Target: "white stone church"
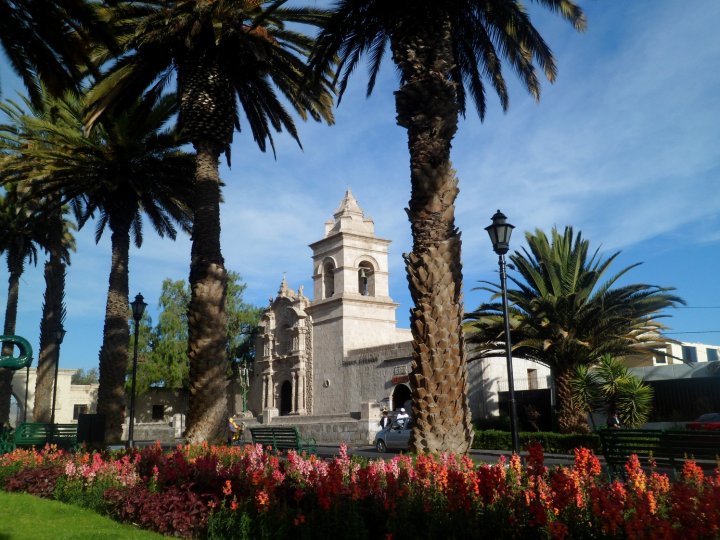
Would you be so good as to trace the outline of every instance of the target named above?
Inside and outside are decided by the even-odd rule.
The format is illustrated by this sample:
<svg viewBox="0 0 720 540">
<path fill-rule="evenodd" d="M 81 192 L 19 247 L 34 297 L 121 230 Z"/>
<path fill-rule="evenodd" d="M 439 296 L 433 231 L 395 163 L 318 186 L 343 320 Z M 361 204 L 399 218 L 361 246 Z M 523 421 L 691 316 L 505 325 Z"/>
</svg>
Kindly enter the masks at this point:
<svg viewBox="0 0 720 540">
<path fill-rule="evenodd" d="M 365 216 L 349 189 L 331 220 L 326 223 L 324 238 L 311 244 L 312 253 L 313 299 L 306 297 L 301 287 L 297 292 L 289 288 L 284 277 L 277 295 L 262 315 L 260 333 L 256 346 L 256 363 L 250 387 L 249 410 L 267 422 L 277 416 L 307 417 L 344 416 L 373 420 L 382 408 L 395 409 L 405 405 L 410 399 L 408 380 L 411 352 L 411 335 L 409 329 L 397 329 L 395 312 L 398 306 L 388 294 L 388 249 L 390 241 L 376 237 L 373 220 Z"/>
</svg>

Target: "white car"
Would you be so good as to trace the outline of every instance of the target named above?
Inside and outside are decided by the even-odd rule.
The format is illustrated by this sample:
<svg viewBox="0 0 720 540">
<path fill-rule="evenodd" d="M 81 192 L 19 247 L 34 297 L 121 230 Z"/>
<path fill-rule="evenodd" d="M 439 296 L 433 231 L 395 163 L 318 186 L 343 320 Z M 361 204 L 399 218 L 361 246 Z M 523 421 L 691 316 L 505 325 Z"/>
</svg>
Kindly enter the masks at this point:
<svg viewBox="0 0 720 540">
<path fill-rule="evenodd" d="M 383 453 L 389 450 L 407 450 L 409 443 L 412 425 L 411 419 L 405 418 L 406 419 L 395 420 L 387 427 L 378 432 L 375 436 L 374 445 L 378 452 Z"/>
</svg>

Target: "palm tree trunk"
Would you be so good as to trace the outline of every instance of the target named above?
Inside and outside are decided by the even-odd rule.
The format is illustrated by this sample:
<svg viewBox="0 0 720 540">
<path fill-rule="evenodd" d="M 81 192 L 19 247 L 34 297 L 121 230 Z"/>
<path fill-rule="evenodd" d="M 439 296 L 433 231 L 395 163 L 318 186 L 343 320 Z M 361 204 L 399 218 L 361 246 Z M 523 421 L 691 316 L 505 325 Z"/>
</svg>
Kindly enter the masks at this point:
<svg viewBox="0 0 720 540">
<path fill-rule="evenodd" d="M 40 350 L 38 358 L 33 417 L 35 422 L 50 422 L 55 363 L 59 361 L 59 348 L 56 337 L 56 332 L 62 321 L 63 304 L 65 281 L 65 266 L 58 250 L 52 250 L 48 261 L 45 265 L 44 273 L 46 286 L 44 295 L 43 312 L 40 328 Z"/>
<path fill-rule="evenodd" d="M 227 391 L 227 317 L 225 308 L 227 277 L 220 246 L 220 188 L 218 168 L 219 154 L 218 145 L 194 143 L 196 154 L 196 172 L 195 199 L 190 276 L 191 298 L 188 310 L 188 346 L 190 390 L 186 436 L 187 442 L 196 443 L 204 441 L 215 443 L 224 440 L 228 410 Z"/>
<path fill-rule="evenodd" d="M 404 35 L 397 34 L 391 42 L 393 57 L 401 72 L 401 87 L 396 93 L 397 123 L 407 129 L 411 164 L 411 195 L 408 212 L 413 238 L 413 252 L 405 256 L 410 291 L 415 305 L 411 312 L 411 326 L 414 350 L 411 376 L 414 422 L 410 449 L 416 452 L 450 451 L 464 453 L 470 449 L 473 435 L 467 389 L 467 370 L 462 330 L 463 302 L 460 234 L 454 224 L 454 204 L 458 192 L 457 181 L 450 160 L 451 141 L 456 131 L 458 114 L 455 85 L 448 77 L 454 59 L 450 46 L 450 25 L 428 16 L 428 20 L 411 22 Z"/>
<path fill-rule="evenodd" d="M 10 249 L 7 253 L 7 264 L 9 273 L 8 286 L 8 296 L 6 306 L 5 318 L 3 331 L 4 335 L 14 335 L 16 326 L 17 312 L 19 293 L 19 280 L 23 271 L 23 257 Z M 0 424 L 6 424 L 9 420 L 9 416 L 12 391 L 12 381 L 15 371 L 5 368 L 0 368 Z M 2 355 L 11 355 L 13 352 L 13 344 L 3 344 L 2 349 Z"/>
<path fill-rule="evenodd" d="M 117 219 L 110 216 L 112 255 L 112 262 L 110 272 L 102 344 L 99 355 L 99 380 L 97 412 L 105 415 L 106 427 L 106 443 L 117 444 L 121 440 L 126 401 L 125 380 L 129 358 L 129 328 L 128 324 L 129 314 L 128 289 L 129 236 L 130 221 Z"/>
<path fill-rule="evenodd" d="M 555 381 L 557 392 L 557 417 L 558 429 L 563 433 L 588 432 L 588 427 L 587 416 L 575 402 L 572 393 L 571 380 L 573 376 L 573 367 L 559 369 L 555 377 Z"/>
</svg>

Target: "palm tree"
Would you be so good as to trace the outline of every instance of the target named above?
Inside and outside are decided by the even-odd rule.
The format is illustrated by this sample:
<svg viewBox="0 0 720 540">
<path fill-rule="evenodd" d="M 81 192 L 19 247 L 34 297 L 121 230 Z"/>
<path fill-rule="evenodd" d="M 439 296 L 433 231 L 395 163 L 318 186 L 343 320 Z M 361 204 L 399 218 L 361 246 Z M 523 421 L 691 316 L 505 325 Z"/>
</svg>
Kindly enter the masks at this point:
<svg viewBox="0 0 720 540">
<path fill-rule="evenodd" d="M 557 393 L 558 423 L 560 430 L 564 432 L 587 428 L 587 422 L 573 396 L 571 382 L 577 365 L 594 365 L 605 354 L 619 357 L 635 354 L 649 354 L 669 341 L 659 333 L 666 327 L 658 321 L 667 316 L 662 312 L 685 301 L 670 293 L 674 288 L 643 284 L 618 285 L 618 281 L 640 263 L 627 267 L 606 279 L 605 274 L 620 252 L 603 259 L 597 250 L 590 256 L 589 243 L 579 233 L 575 236 L 571 227 L 566 227 L 562 235 L 553 227 L 550 241 L 541 230 L 525 234 L 529 250 L 516 251 L 510 258 L 519 276 L 508 276 L 517 289 L 508 290 L 513 351 L 519 356 L 540 361 L 551 367 Z M 468 337 L 473 359 L 494 356 L 504 341 L 503 313 L 501 302 L 484 303 L 476 310 L 466 316 Z M 483 288 L 499 298 L 501 293 L 498 285 L 487 282 Z"/>
<path fill-rule="evenodd" d="M 99 17 L 96 3 L 91 3 L 86 0 L 44 0 L 40 2 L 32 0 L 0 0 L 0 43 L 13 69 L 23 81 L 34 104 L 39 105 L 42 101 L 43 90 L 39 84 L 40 80 L 52 95 L 59 96 L 67 89 L 76 87 L 87 69 L 93 70 L 89 43 L 99 41 L 111 49 L 115 49 L 114 41 Z"/>
<path fill-rule="evenodd" d="M 405 257 L 410 291 L 415 305 L 411 313 L 414 353 L 411 377 L 414 417 L 411 447 L 414 451 L 468 451 L 472 438 L 462 326 L 463 307 L 460 233 L 455 225 L 453 212 L 459 185 L 450 160 L 451 143 L 457 128 L 458 115 L 465 114 L 468 93 L 482 120 L 486 109 L 486 80 L 499 96 L 503 110 L 508 107 L 508 96 L 501 65 L 503 57 L 533 96 L 539 99 L 540 85 L 535 70 L 536 62 L 551 82 L 555 76 L 555 64 L 550 50 L 532 24 L 520 0 L 458 1 L 416 0 L 340 0 L 320 35 L 311 63 L 320 73 L 339 55 L 340 96 L 345 89 L 349 77 L 365 52 L 370 56 L 370 76 L 366 93 L 371 94 L 388 43 L 400 77 L 400 88 L 395 92 L 397 123 L 407 130 L 410 154 L 411 190 L 408 212 L 413 238 L 413 251 Z M 582 10 L 571 0 L 537 0 L 541 4 L 570 21 L 578 31 L 585 28 Z"/>
<path fill-rule="evenodd" d="M 75 242 L 72 233 L 75 228 L 74 223 L 63 218 L 67 209 L 58 204 L 57 195 L 41 201 L 33 201 L 44 215 L 46 236 L 42 243 L 48 255 L 44 270 L 45 286 L 42 316 L 40 326 L 40 345 L 37 368 L 35 399 L 33 411 L 35 421 L 49 422 L 51 418 L 51 403 L 54 375 L 54 367 L 59 359 L 59 349 L 55 335 L 56 330 L 61 324 L 64 311 L 64 298 L 66 265 L 70 265 L 70 252 L 75 250 Z M 32 176 L 26 173 L 19 177 L 13 173 L 19 168 L 26 170 L 21 149 L 28 142 L 25 134 L 30 128 L 24 124 L 24 119 L 34 116 L 41 117 L 53 123 L 52 102 L 44 92 L 40 104 L 36 106 L 28 100 L 23 101 L 26 109 L 11 100 L 0 104 L 0 110 L 6 114 L 9 124 L 0 125 L 0 148 L 4 154 L 3 169 L 0 173 L 0 177 L 4 184 L 20 181 L 26 184 L 32 180 Z M 31 112 L 31 116 L 27 116 L 26 108 Z M 43 175 L 43 171 L 38 171 L 39 178 Z"/>
<path fill-rule="evenodd" d="M 121 107 L 149 87 L 151 93 L 157 93 L 176 76 L 180 112 L 179 121 L 184 134 L 191 141 L 196 152 L 194 215 L 190 272 L 191 298 L 188 318 L 191 391 L 186 436 L 190 442 L 223 440 L 227 415 L 226 348 L 227 341 L 225 304 L 227 277 L 220 246 L 220 199 L 219 156 L 224 151 L 228 156 L 234 130 L 240 128 L 239 110 L 243 112 L 256 143 L 265 152 L 268 141 L 274 152 L 272 132 L 286 130 L 299 143 L 297 130 L 291 116 L 277 96 L 278 91 L 300 117 L 332 122 L 332 99 L 325 81 L 305 82 L 307 67 L 303 61 L 314 43 L 308 36 L 285 26 L 290 24 L 319 25 L 323 19 L 322 12 L 314 9 L 282 8 L 283 0 L 235 0 L 120 2 L 112 17 L 121 34 L 126 53 L 92 92 L 92 112 L 88 117 L 90 124 L 111 107 Z"/>
<path fill-rule="evenodd" d="M 56 336 L 57 329 L 61 327 L 65 316 L 65 301 L 66 267 L 70 265 L 70 252 L 75 250 L 75 240 L 71 231 L 75 230 L 75 225 L 72 221 L 64 219 L 64 209 L 50 202 L 47 210 L 48 236 L 44 243 L 48 257 L 44 269 L 45 286 L 40 327 L 40 344 L 36 374 L 35 397 L 33 412 L 33 420 L 37 422 L 50 422 L 52 415 L 51 408 L 55 365 L 58 365 L 60 349 Z"/>
<path fill-rule="evenodd" d="M 617 413 L 622 425 L 635 428 L 639 427 L 646 422 L 652 410 L 654 390 L 631 373 L 621 362 L 609 355 L 603 355 L 595 365 L 578 365 L 571 383 L 573 399 L 584 412 L 602 411 L 608 414 Z"/>
<path fill-rule="evenodd" d="M 129 332 L 127 317 L 129 312 L 128 291 L 128 268 L 131 232 L 138 248 L 142 242 L 142 215 L 146 216 L 158 234 L 175 239 L 176 230 L 174 222 L 188 232 L 191 225 L 190 199 L 192 192 L 192 155 L 179 151 L 182 141 L 173 130 L 163 129 L 177 112 L 176 101 L 172 95 L 161 98 L 149 96 L 142 101 L 106 117 L 87 135 L 83 134 L 82 116 L 85 106 L 84 101 L 68 93 L 63 100 L 53 100 L 54 121 L 43 118 L 26 118 L 25 122 L 29 129 L 24 135 L 27 142 L 22 152 L 22 159 L 14 173 L 33 175 L 33 192 L 36 197 L 60 196 L 62 202 L 69 201 L 81 228 L 97 211 L 96 242 L 100 239 L 106 227 L 110 227 L 112 257 L 104 325 L 103 342 L 100 352 L 100 375 L 98 395 L 98 412 L 106 415 L 106 436 L 109 442 L 120 441 L 125 397 L 124 382 L 128 356 Z"/>
<path fill-rule="evenodd" d="M 7 266 L 9 274 L 7 299 L 3 332 L 4 336 L 15 334 L 19 294 L 20 278 L 24 270 L 26 260 L 36 265 L 39 240 L 45 236 L 45 223 L 39 214 L 37 207 L 33 204 L 20 202 L 22 185 L 5 186 L 5 194 L 0 196 L 0 251 L 6 254 Z M 12 390 L 13 370 L 2 368 L 0 372 L 0 423 L 8 423 Z M 12 355 L 12 345 L 5 343 L 2 348 L 2 356 Z"/>
</svg>

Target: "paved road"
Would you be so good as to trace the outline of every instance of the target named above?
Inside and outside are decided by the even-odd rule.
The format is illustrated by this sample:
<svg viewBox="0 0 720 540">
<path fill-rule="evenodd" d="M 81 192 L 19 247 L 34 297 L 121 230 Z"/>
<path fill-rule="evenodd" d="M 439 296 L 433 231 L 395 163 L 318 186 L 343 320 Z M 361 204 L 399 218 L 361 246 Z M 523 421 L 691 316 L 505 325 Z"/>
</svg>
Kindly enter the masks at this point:
<svg viewBox="0 0 720 540">
<path fill-rule="evenodd" d="M 382 458 L 389 459 L 399 454 L 398 452 L 389 452 L 381 453 L 377 452 L 373 446 L 368 445 L 366 446 L 354 446 L 347 448 L 350 455 L 360 456 L 372 459 Z M 501 455 L 508 457 L 511 455 L 511 451 L 493 450 L 471 450 L 470 455 L 475 462 L 483 462 L 493 464 L 497 462 Z M 546 466 L 561 465 L 571 465 L 574 461 L 574 456 L 559 454 L 546 454 L 545 459 Z M 338 455 L 339 451 L 339 447 L 335 446 L 318 446 L 318 455 L 325 457 L 332 457 Z M 522 451 L 520 455 L 526 455 Z"/>
</svg>

